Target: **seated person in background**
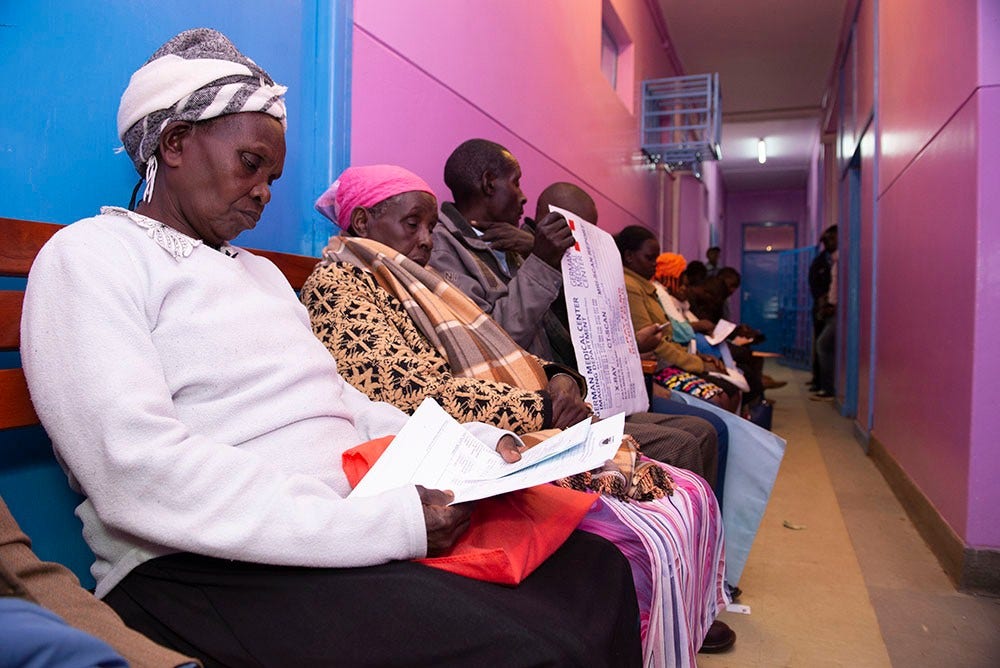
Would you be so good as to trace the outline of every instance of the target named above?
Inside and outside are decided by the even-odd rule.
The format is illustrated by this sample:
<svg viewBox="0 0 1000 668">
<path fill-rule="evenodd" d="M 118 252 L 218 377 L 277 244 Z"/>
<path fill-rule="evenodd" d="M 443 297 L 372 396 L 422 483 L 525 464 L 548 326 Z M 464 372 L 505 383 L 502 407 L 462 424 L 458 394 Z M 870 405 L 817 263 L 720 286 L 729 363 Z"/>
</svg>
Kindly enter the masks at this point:
<svg viewBox="0 0 1000 668">
<path fill-rule="evenodd" d="M 682 346 L 672 340 L 673 336 L 669 320 L 657 298 L 655 288 L 651 280 L 655 274 L 656 260 L 660 253 L 659 243 L 653 233 L 644 227 L 634 225 L 624 228 L 614 238 L 622 257 L 626 287 L 633 326 L 637 333 L 653 324 L 661 327 L 664 335 L 653 350 L 659 366 L 655 379 L 657 383 L 669 389 L 688 393 L 734 412 L 739 405 L 740 397 L 738 389 L 725 381 L 714 377 L 708 380 L 704 376 L 710 371 L 725 373 L 725 368 L 721 361 L 711 356 L 691 354 Z"/>
<path fill-rule="evenodd" d="M 575 213 L 596 225 L 597 221 L 597 208 L 592 198 L 578 186 L 565 182 L 556 182 L 544 188 L 537 200 L 534 218 L 525 218 L 524 224 L 520 229 L 522 234 L 534 234 L 537 220 L 542 220 L 549 212 L 549 204 Z M 545 335 L 552 351 L 554 360 L 577 369 L 577 363 L 571 335 L 568 326 L 568 315 L 563 287 L 560 280 L 560 289 L 543 321 Z"/>
<path fill-rule="evenodd" d="M 762 359 L 753 357 L 751 352 L 744 344 L 749 340 L 732 334 L 729 341 L 724 341 L 714 346 L 708 342 L 706 335 L 713 333 L 715 325 L 707 320 L 700 319 L 691 312 L 688 302 L 688 281 L 685 271 L 686 262 L 683 256 L 675 253 L 662 253 L 657 259 L 653 284 L 657 291 L 658 300 L 670 320 L 674 342 L 687 347 L 692 340 L 696 341 L 696 351 L 718 358 L 723 358 L 722 346 L 726 346 L 735 364 L 744 377 L 747 391 L 743 397 L 744 406 L 763 400 L 764 387 L 762 375 Z"/>
<path fill-rule="evenodd" d="M 701 271 L 693 261 L 683 273 L 688 285 L 687 294 L 690 312 L 697 318 L 713 327 L 722 319 L 731 320 L 729 313 L 729 299 L 741 285 L 741 276 L 733 267 L 722 267 L 716 276 L 701 280 Z M 760 331 L 744 323 L 737 323 L 734 331 L 729 337 L 733 357 L 739 368 L 745 373 L 751 390 L 744 398 L 744 407 L 751 406 L 764 400 L 764 390 L 780 388 L 788 381 L 778 381 L 763 373 L 763 358 L 754 356 L 749 346 L 766 340 Z"/>
<path fill-rule="evenodd" d="M 709 421 L 717 433 L 719 458 L 717 482 L 713 487 L 721 505 L 723 497 L 724 478 L 729 444 L 729 430 L 724 420 L 711 411 L 679 401 L 669 401 L 669 389 L 658 388 L 657 393 L 650 400 L 650 411 L 661 414 L 694 416 Z M 596 226 L 598 222 L 598 209 L 592 197 L 580 187 L 567 182 L 557 182 L 546 187 L 539 196 L 536 206 L 536 219 L 540 219 L 550 210 L 550 205 L 575 213 Z M 560 295 L 553 303 L 551 311 L 558 322 L 558 332 L 554 326 L 547 326 L 546 330 L 554 352 L 567 346 L 572 353 L 572 344 L 565 298 L 561 291 Z M 636 332 L 637 344 L 642 346 L 644 350 L 651 351 L 662 341 L 664 331 L 656 324 L 651 324 L 645 328 Z M 533 229 L 533 223 L 530 219 L 525 222 L 524 228 Z M 576 365 L 574 356 L 570 366 Z M 558 344 L 557 340 L 568 342 Z"/>
<path fill-rule="evenodd" d="M 61 230 L 43 247 L 30 271 L 24 304 L 20 354 L 34 405 L 74 488 L 87 496 L 77 511 L 95 556 L 96 591 L 129 625 L 161 644 L 217 666 L 393 665 L 637 665 L 641 659 L 635 591 L 627 561 L 609 541 L 579 530 L 516 588 L 476 581 L 408 560 L 445 551 L 468 526 L 469 506 L 449 506 L 450 493 L 408 485 L 374 497 L 354 499 L 340 462 L 343 451 L 371 439 L 396 433 L 408 416 L 389 404 L 373 402 L 339 377 L 334 361 L 310 329 L 308 315 L 280 271 L 271 262 L 229 244 L 241 231 L 256 226 L 285 163 L 285 90 L 218 32 L 201 28 L 174 36 L 132 77 L 119 108 L 119 135 L 132 162 L 148 182 L 137 212 L 113 207 Z M 496 442 L 501 430 L 485 425 L 468 425 L 485 442 Z"/>
<path fill-rule="evenodd" d="M 416 175 L 393 165 L 348 168 L 319 200 L 316 207 L 345 231 L 330 240 L 322 261 L 302 289 L 302 299 L 309 310 L 315 332 L 334 356 L 343 376 L 374 399 L 390 401 L 410 412 L 426 396 L 434 396 L 459 420 L 478 418 L 511 423 L 519 431 L 544 422 L 546 371 L 551 375 L 559 366 L 543 366 L 511 340 L 494 321 L 426 264 L 437 217 L 436 201 L 430 187 Z M 671 500 L 624 503 L 607 495 L 580 527 L 612 538 L 631 559 L 643 617 L 643 633 L 647 656 L 673 656 L 675 643 L 693 655 L 716 606 L 718 573 L 699 571 L 697 554 L 712 553 L 712 532 L 690 528 L 700 521 L 718 522 L 718 511 L 702 480 L 681 470 L 664 466 L 677 485 Z M 656 598 L 650 589 L 655 579 L 672 591 L 669 597 Z M 658 569 L 658 550 L 669 554 L 667 570 Z M 733 638 L 720 623 L 713 637 Z M 617 475 L 613 469 L 593 474 L 595 480 Z M 579 387 L 572 383 L 577 403 L 582 403 Z M 694 551 L 676 547 L 699 545 Z"/>
<path fill-rule="evenodd" d="M 5 503 L 0 498 L 0 649 L 0 666 L 104 666 L 108 668 L 131 665 L 140 668 L 195 666 L 194 660 L 160 646 L 126 626 L 113 610 L 82 588 L 76 577 L 60 564 L 40 561 L 31 548 L 31 542 L 21 530 Z"/>
<path fill-rule="evenodd" d="M 484 139 L 471 139 L 458 146 L 445 162 L 444 179 L 455 201 L 442 203 L 439 224 L 435 227 L 433 248 L 429 264 L 491 316 L 523 348 L 545 359 L 553 358 L 544 330 L 550 307 L 559 294 L 562 285 L 561 260 L 563 254 L 573 243 L 572 233 L 562 216 L 549 213 L 535 223 L 531 252 L 523 258 L 523 245 L 486 240 L 497 234 L 496 230 L 508 230 L 522 240 L 525 233 L 516 232 L 526 200 L 520 186 L 521 170 L 516 158 L 503 146 Z"/>
<path fill-rule="evenodd" d="M 687 263 L 683 255 L 666 252 L 657 257 L 653 283 L 657 293 L 657 298 L 671 322 L 673 342 L 685 345 L 695 338 L 701 345 L 705 335 L 711 334 L 715 325 L 707 320 L 699 319 L 691 312 L 687 299 L 689 283 L 685 270 Z M 715 347 L 704 340 L 704 352 Z"/>
<path fill-rule="evenodd" d="M 705 264 L 698 260 L 692 260 L 687 265 L 686 269 L 684 270 L 688 280 L 689 288 L 689 295 L 706 281 L 708 277 L 708 272 Z"/>
<path fill-rule="evenodd" d="M 721 319 L 732 321 L 729 305 L 729 299 L 741 285 L 741 277 L 738 271 L 731 267 L 723 267 L 713 276 L 700 280 L 701 270 L 695 266 L 693 261 L 689 267 L 688 280 L 689 284 L 688 299 L 692 313 L 697 317 L 715 325 Z M 747 338 L 750 343 L 760 343 L 765 339 L 760 332 L 743 323 L 739 323 L 732 336 Z"/>
<path fill-rule="evenodd" d="M 435 398 L 452 416 L 461 421 L 479 420 L 523 434 L 552 427 L 564 428 L 592 414 L 584 402 L 585 382 L 574 370 L 541 361 L 517 346 L 502 328 L 436 272 L 423 268 L 432 249 L 436 216 L 419 222 L 430 204 L 437 204 L 433 194 L 420 178 L 396 166 L 350 167 L 319 200 L 317 209 L 336 220 L 347 235 L 332 238 L 322 261 L 302 289 L 302 300 L 308 307 L 315 333 L 337 359 L 338 370 L 361 391 L 378 400 L 389 402 L 410 413 L 428 396 Z M 695 417 L 639 413 L 629 417 L 625 431 L 638 441 L 647 457 L 693 471 L 713 484 L 717 476 L 717 441 L 711 425 Z M 413 271 L 457 304 L 462 318 L 436 322 L 443 317 L 434 307 L 402 300 L 408 311 L 400 310 L 398 295 L 389 300 L 384 274 L 392 265 L 374 271 L 356 259 L 349 237 L 373 239 L 411 257 L 419 268 Z M 386 184 L 406 183 L 413 190 L 397 193 L 397 199 L 381 198 Z M 344 262 L 334 262 L 333 251 L 348 243 Z"/>
<path fill-rule="evenodd" d="M 562 299 L 561 257 L 574 241 L 563 216 L 547 212 L 546 198 L 550 196 L 554 204 L 566 203 L 560 197 L 581 189 L 569 184 L 556 184 L 546 189 L 532 227 L 535 234 L 517 227 L 526 200 L 519 186 L 521 171 L 518 162 L 503 146 L 484 139 L 470 139 L 455 149 L 446 162 L 444 176 L 456 203 L 444 202 L 434 233 L 429 264 L 487 313 L 522 347 L 548 361 L 553 352 L 560 352 L 560 361 L 571 365 L 572 344 L 567 329 L 552 309 L 554 302 Z M 640 423 L 653 421 L 684 429 L 703 442 L 710 433 L 714 442 L 727 433 L 724 426 L 714 431 L 702 422 L 688 419 L 695 411 L 674 408 L 655 406 L 656 414 L 646 413 L 629 416 L 630 430 L 644 430 L 642 436 L 633 432 L 653 459 L 685 467 L 698 465 L 650 447 L 658 436 Z M 699 472 L 714 484 L 716 464 L 706 463 Z M 647 329 L 645 335 L 659 337 L 655 326 Z M 593 209 L 593 200 L 583 194 Z M 585 217 L 592 212 L 579 212 Z"/>
<path fill-rule="evenodd" d="M 696 267 L 690 277 L 689 301 L 692 312 L 699 318 L 714 324 L 726 316 L 728 299 L 739 285 L 738 274 L 734 282 L 731 272 L 736 271 L 728 267 L 721 268 L 714 276 L 705 276 L 704 280 L 699 280 L 700 270 Z"/>
</svg>

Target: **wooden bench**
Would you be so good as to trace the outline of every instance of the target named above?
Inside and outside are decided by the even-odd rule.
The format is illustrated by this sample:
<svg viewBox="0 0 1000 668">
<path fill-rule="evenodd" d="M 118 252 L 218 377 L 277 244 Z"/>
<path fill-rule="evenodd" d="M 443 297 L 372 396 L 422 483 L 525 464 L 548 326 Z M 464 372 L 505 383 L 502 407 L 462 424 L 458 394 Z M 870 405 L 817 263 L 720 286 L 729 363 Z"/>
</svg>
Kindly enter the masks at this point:
<svg viewBox="0 0 1000 668">
<path fill-rule="evenodd" d="M 23 283 L 39 250 L 63 225 L 0 217 L 0 277 L 0 281 L 19 284 L 13 289 L 0 289 L 0 358 L 9 359 L 0 370 L 0 492 L 25 532 L 35 540 L 35 550 L 42 558 L 66 564 L 85 584 L 94 582 L 87 571 L 94 556 L 86 550 L 79 531 L 80 525 L 71 512 L 80 499 L 70 490 L 58 466 L 32 405 L 24 375 L 17 354 L 20 342 L 20 323 L 24 294 Z M 284 274 L 297 292 L 317 264 L 318 258 L 270 251 L 247 249 L 272 261 Z M 34 449 L 30 456 L 25 457 L 23 450 Z M 76 535 L 70 535 L 75 526 Z"/>
</svg>

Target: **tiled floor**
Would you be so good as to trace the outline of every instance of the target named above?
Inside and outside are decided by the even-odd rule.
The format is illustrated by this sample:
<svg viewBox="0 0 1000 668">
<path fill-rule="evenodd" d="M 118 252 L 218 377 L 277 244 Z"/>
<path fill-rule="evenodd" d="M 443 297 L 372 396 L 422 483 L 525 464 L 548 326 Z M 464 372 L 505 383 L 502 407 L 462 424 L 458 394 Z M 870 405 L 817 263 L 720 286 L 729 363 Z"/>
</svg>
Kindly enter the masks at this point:
<svg viewBox="0 0 1000 668">
<path fill-rule="evenodd" d="M 722 618 L 738 632 L 737 647 L 723 655 L 699 655 L 699 666 L 798 666 L 1000 667 L 1000 600 L 957 593 L 875 467 L 853 436 L 851 421 L 840 416 L 830 402 L 811 402 L 805 389 L 806 374 L 772 364 L 768 372 L 790 384 L 768 393 L 775 401 L 774 430 L 788 440 L 788 448 L 766 513 L 740 585 L 744 592 L 741 602 L 751 607 L 750 616 L 724 612 Z M 782 526 L 785 520 L 804 529 L 792 530 Z"/>
</svg>

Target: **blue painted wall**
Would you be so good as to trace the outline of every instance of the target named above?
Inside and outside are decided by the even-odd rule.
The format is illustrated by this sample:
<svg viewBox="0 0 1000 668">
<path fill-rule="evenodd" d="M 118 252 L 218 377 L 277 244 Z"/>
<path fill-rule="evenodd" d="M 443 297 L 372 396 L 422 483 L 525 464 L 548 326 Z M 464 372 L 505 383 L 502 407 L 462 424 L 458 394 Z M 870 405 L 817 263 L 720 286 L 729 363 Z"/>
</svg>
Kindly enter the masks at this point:
<svg viewBox="0 0 1000 668">
<path fill-rule="evenodd" d="M 241 50 L 262 65 L 276 81 L 290 87 L 286 98 L 289 111 L 288 149 L 284 175 L 276 185 L 262 225 L 238 238 L 237 244 L 314 255 L 331 232 L 331 224 L 313 211 L 312 202 L 348 162 L 351 0 L 306 0 L 294 2 L 176 0 L 169 2 L 114 0 L 101 2 L 44 0 L 29 2 L 7 2 L 0 5 L 0 70 L 7 91 L 0 144 L 0 180 L 4 185 L 0 215 L 63 223 L 94 214 L 102 204 L 126 205 L 137 177 L 126 156 L 114 152 L 119 145 L 115 121 L 119 99 L 131 74 L 167 39 L 186 28 L 213 27 L 228 35 Z"/>
<path fill-rule="evenodd" d="M 332 231 L 332 224 L 313 210 L 312 202 L 349 162 L 352 0 L 263 1 L 259 0 L 174 0 L 170 2 L 115 0 L 99 2 L 42 0 L 0 3 L 0 71 L 7 93 L 0 128 L 0 180 L 3 184 L 0 216 L 65 223 L 95 214 L 103 204 L 126 205 L 138 177 L 126 155 L 114 152 L 119 145 L 115 121 L 119 99 L 131 75 L 163 42 L 182 30 L 198 27 L 217 28 L 289 90 L 286 99 L 289 112 L 286 165 L 260 226 L 236 240 L 239 245 L 317 255 Z M 0 432 L 0 491 L 42 558 L 66 563 L 88 588 L 94 585 L 88 570 L 92 558 L 80 534 L 81 525 L 71 512 L 80 499 L 71 492 L 42 429 L 36 428 Z M 15 352 L 0 356 L 0 367 L 20 366 Z M 1 278 L 0 289 L 20 289 L 24 283 Z"/>
</svg>

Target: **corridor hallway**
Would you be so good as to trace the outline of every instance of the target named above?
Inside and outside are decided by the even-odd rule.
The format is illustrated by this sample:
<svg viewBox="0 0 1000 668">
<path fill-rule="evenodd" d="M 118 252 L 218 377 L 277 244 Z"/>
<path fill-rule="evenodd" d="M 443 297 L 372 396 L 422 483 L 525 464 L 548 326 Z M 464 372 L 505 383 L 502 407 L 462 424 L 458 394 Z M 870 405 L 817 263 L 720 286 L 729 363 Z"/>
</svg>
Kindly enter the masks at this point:
<svg viewBox="0 0 1000 668">
<path fill-rule="evenodd" d="M 725 611 L 721 616 L 739 635 L 733 651 L 717 655 L 698 654 L 699 667 L 874 667 L 1000 667 L 1000 600 L 958 593 L 918 533 L 872 461 L 865 456 L 852 432 L 852 420 L 841 417 L 830 401 L 811 401 L 805 386 L 809 374 L 769 363 L 767 373 L 789 384 L 767 394 L 775 400 L 774 430 L 789 442 L 771 498 L 740 584 L 744 594 L 739 602 L 751 608 L 750 616 Z M 783 522 L 804 528 L 787 529 Z"/>
</svg>

